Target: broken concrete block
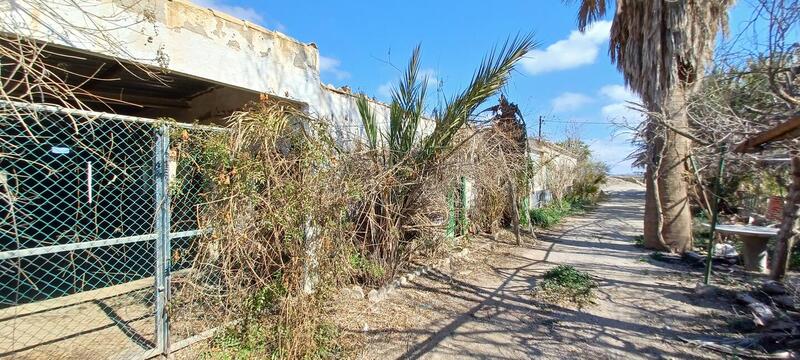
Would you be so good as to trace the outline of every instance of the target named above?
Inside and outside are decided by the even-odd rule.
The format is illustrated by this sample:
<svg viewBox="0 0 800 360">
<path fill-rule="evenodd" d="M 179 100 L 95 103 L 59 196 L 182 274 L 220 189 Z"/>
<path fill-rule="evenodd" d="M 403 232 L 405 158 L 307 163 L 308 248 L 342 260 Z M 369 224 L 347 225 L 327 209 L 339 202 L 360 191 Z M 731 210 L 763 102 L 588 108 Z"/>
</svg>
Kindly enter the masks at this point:
<svg viewBox="0 0 800 360">
<path fill-rule="evenodd" d="M 353 286 L 351 290 L 361 299 L 362 299 L 366 296 L 365 295 L 363 288 L 360 286 L 356 285 L 354 286 Z"/>
</svg>

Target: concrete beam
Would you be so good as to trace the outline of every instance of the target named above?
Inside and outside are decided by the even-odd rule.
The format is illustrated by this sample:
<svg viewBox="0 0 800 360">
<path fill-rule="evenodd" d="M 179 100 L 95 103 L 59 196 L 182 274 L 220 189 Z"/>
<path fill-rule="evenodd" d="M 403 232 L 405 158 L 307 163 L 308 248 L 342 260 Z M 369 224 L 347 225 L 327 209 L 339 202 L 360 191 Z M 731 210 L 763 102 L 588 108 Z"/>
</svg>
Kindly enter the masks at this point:
<svg viewBox="0 0 800 360">
<path fill-rule="evenodd" d="M 104 55 L 151 66 L 161 67 L 189 76 L 256 92 L 291 97 L 304 102 L 309 95 L 319 91 L 318 51 L 314 45 L 303 44 L 282 34 L 227 15 L 197 6 L 185 0 L 82 0 L 78 8 L 69 0 L 21 0 L 7 3 L 0 10 L 0 20 L 3 31 L 91 53 Z"/>
</svg>

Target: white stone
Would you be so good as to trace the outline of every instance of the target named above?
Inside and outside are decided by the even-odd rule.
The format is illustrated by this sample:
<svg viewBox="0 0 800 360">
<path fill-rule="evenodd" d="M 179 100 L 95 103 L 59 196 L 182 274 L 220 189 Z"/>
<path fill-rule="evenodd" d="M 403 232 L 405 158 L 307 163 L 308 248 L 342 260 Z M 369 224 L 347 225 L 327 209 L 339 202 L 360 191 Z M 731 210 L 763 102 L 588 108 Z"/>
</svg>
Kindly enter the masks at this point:
<svg viewBox="0 0 800 360">
<path fill-rule="evenodd" d="M 363 299 L 365 295 L 364 292 L 363 288 L 357 285 L 356 285 L 351 288 L 351 292 L 354 297 L 355 298 L 359 299 Z"/>
<path fill-rule="evenodd" d="M 383 298 L 383 294 L 377 290 L 373 289 L 369 291 L 368 295 L 367 295 L 370 302 L 375 303 L 381 301 Z"/>
</svg>

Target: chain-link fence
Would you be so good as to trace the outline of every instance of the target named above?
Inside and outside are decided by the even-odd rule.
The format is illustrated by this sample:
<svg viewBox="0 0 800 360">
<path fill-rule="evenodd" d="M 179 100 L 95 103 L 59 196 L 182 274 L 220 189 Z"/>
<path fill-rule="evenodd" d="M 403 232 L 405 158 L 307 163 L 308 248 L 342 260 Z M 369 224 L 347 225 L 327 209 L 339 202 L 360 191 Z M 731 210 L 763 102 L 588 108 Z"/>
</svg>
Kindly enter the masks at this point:
<svg viewBox="0 0 800 360">
<path fill-rule="evenodd" d="M 26 104 L 0 103 L 0 357 L 29 358 L 141 358 L 168 352 L 172 343 L 189 340 L 209 329 L 170 323 L 167 310 L 172 284 L 170 279 L 190 270 L 193 240 L 204 232 L 199 225 L 206 183 L 195 164 L 175 154 L 181 151 L 191 153 L 192 141 L 169 141 L 173 138 L 202 138 L 223 130 L 214 128 L 165 123 L 152 120 Z M 180 329 L 175 336 L 170 337 L 170 328 Z"/>
</svg>

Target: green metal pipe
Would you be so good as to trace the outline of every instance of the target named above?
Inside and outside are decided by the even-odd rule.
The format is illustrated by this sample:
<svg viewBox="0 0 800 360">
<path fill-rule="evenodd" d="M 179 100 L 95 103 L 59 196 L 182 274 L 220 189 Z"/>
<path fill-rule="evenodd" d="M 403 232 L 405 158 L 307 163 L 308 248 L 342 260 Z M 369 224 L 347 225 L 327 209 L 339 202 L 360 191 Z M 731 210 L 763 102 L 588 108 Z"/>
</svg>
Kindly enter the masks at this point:
<svg viewBox="0 0 800 360">
<path fill-rule="evenodd" d="M 720 152 L 717 175 L 715 180 L 714 187 L 711 213 L 710 232 L 710 238 L 708 244 L 706 266 L 704 276 L 704 284 L 708 286 L 712 269 L 714 250 L 714 243 L 716 227 L 718 220 L 718 212 L 721 188 L 721 182 L 724 171 L 724 159 L 726 151 L 726 146 L 722 145 L 720 148 Z"/>
</svg>

